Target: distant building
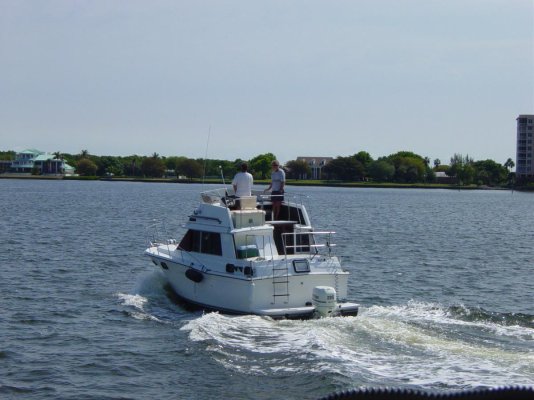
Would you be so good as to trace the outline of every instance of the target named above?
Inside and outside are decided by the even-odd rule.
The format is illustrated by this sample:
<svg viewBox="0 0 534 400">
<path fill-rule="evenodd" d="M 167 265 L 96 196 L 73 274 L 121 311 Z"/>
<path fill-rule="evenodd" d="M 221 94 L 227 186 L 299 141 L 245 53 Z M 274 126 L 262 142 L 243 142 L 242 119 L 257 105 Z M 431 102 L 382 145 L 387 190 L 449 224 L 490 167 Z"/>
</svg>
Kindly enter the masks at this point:
<svg viewBox="0 0 534 400">
<path fill-rule="evenodd" d="M 303 179 L 311 179 L 318 180 L 322 179 L 322 171 L 323 167 L 327 165 L 327 164 L 334 159 L 331 157 L 305 157 L 299 156 L 295 161 L 303 161 L 307 163 L 311 170 L 311 177 L 304 176 Z"/>
<path fill-rule="evenodd" d="M 47 174 L 66 175 L 70 175 L 74 174 L 74 168 L 66 163 L 63 159 L 57 157 L 51 153 L 47 153 L 33 149 L 28 149 L 16 154 L 15 159 L 11 163 L 9 172 L 18 173 L 33 173 L 46 175 Z"/>
<path fill-rule="evenodd" d="M 516 173 L 517 177 L 532 177 L 534 174 L 533 140 L 534 130 L 534 115 L 519 115 L 517 119 L 517 135 L 516 158 Z"/>
<path fill-rule="evenodd" d="M 452 184 L 457 183 L 457 181 L 456 177 L 452 177 L 447 175 L 445 172 L 441 171 L 437 171 L 436 173 L 435 171 L 435 182 L 437 183 Z"/>
</svg>

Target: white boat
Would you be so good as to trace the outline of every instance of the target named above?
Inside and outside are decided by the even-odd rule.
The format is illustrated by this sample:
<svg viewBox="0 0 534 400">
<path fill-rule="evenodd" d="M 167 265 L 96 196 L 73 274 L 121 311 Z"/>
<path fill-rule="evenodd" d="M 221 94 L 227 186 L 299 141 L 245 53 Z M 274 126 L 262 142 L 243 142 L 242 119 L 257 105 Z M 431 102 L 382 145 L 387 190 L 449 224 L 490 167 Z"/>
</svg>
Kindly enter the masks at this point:
<svg viewBox="0 0 534 400">
<path fill-rule="evenodd" d="M 358 315 L 358 304 L 346 302 L 349 272 L 342 269 L 339 260 L 333 253 L 335 245 L 331 242 L 334 232 L 313 230 L 307 211 L 302 202 L 283 200 L 278 220 L 272 220 L 270 196 L 253 192 L 253 196 L 236 199 L 228 194 L 231 190 L 223 188 L 201 193 L 201 202 L 189 217 L 185 227 L 187 231 L 181 241 L 170 239 L 159 240 L 154 232 L 150 235 L 145 253 L 164 274 L 175 293 L 185 301 L 206 309 L 235 314 L 251 314 L 281 318 L 308 318 L 316 316 L 331 316 Z"/>
</svg>

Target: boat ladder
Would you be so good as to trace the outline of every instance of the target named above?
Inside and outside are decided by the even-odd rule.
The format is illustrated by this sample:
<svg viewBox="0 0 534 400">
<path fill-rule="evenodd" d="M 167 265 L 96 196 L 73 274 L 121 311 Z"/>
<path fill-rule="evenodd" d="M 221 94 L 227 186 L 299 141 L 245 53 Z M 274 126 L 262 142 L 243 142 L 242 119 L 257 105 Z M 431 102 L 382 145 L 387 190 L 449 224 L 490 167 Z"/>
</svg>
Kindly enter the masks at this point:
<svg viewBox="0 0 534 400">
<path fill-rule="evenodd" d="M 287 263 L 282 264 L 273 264 L 273 280 L 272 278 L 273 286 L 273 304 L 279 302 L 287 303 L 289 299 L 289 277 Z"/>
</svg>

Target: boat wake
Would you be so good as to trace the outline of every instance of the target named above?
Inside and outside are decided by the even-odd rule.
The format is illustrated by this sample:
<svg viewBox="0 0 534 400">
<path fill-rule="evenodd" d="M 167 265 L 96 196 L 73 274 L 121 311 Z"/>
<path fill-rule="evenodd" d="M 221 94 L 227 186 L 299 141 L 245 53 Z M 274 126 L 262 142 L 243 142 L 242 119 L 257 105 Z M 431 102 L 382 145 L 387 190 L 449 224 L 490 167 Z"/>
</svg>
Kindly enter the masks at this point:
<svg viewBox="0 0 534 400">
<path fill-rule="evenodd" d="M 462 307 L 445 307 L 434 304 L 411 302 L 400 306 L 375 306 L 362 310 L 359 316 L 302 321 L 284 320 L 280 321 L 254 316 L 233 317 L 212 313 L 187 322 L 181 329 L 187 332 L 190 340 L 206 344 L 205 350 L 227 369 L 242 373 L 272 376 L 292 374 L 330 374 L 336 379 L 350 382 L 356 386 L 397 385 L 449 390 L 476 387 L 487 387 L 534 384 L 534 351 L 531 344 L 534 339 L 534 317 L 526 315 L 503 315 Z"/>
<path fill-rule="evenodd" d="M 136 319 L 156 321 L 162 323 L 167 323 L 182 319 L 183 317 L 192 318 L 186 306 L 176 300 L 175 295 L 169 287 L 166 278 L 157 270 L 141 275 L 131 293 L 117 293 L 116 295 L 120 303 L 123 308 L 123 312 L 127 315 Z"/>
<path fill-rule="evenodd" d="M 341 317 L 310 320 L 278 320 L 257 316 L 231 316 L 215 313 L 190 312 L 185 305 L 176 300 L 165 279 L 157 270 L 141 277 L 130 294 L 117 293 L 121 308 L 129 317 L 170 325 L 172 329 L 180 328 L 186 339 L 195 342 L 199 348 L 228 370 L 241 374 L 274 377 L 293 375 L 326 377 L 354 386 L 398 386 L 442 390 L 519 385 L 534 385 L 534 316 L 522 314 L 503 314 L 460 305 L 448 307 L 438 304 L 411 301 L 404 305 L 361 307 L 358 317 Z"/>
</svg>

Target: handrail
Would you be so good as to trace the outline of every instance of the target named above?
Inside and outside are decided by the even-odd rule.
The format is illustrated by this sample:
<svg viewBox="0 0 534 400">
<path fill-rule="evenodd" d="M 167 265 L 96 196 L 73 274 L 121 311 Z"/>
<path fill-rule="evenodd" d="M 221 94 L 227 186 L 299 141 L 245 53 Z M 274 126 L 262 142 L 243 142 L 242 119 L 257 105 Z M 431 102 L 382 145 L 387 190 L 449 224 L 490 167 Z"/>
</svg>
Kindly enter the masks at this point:
<svg viewBox="0 0 534 400">
<path fill-rule="evenodd" d="M 209 220 L 213 220 L 218 222 L 220 224 L 222 223 L 221 219 L 220 219 L 216 217 L 212 217 L 199 215 L 195 215 L 193 214 L 188 217 L 191 222 L 191 218 L 197 218 Z"/>
<path fill-rule="evenodd" d="M 146 240 L 146 244 L 150 247 L 157 247 L 159 252 L 159 246 L 162 245 L 166 246 L 169 255 L 171 251 L 171 245 L 176 245 L 177 243 L 176 239 L 168 238 L 167 229 L 164 221 L 158 221 L 154 220 L 152 224 L 148 225 L 145 229 Z M 161 239 L 163 238 L 167 237 L 167 239 Z"/>
<path fill-rule="evenodd" d="M 284 248 L 284 252 L 287 257 L 287 249 L 294 249 L 295 251 L 298 249 L 309 249 L 309 256 L 314 256 L 318 254 L 320 248 L 328 248 L 328 256 L 332 256 L 331 252 L 333 247 L 336 247 L 336 244 L 331 242 L 331 236 L 336 233 L 333 231 L 306 231 L 302 232 L 292 232 L 282 233 L 282 239 Z M 308 235 L 308 243 L 300 244 L 296 244 L 296 238 L 304 236 L 304 235 Z M 316 243 L 315 238 L 317 236 L 327 236 L 326 243 Z M 293 237 L 294 239 L 293 244 L 288 244 L 287 237 Z"/>
</svg>

